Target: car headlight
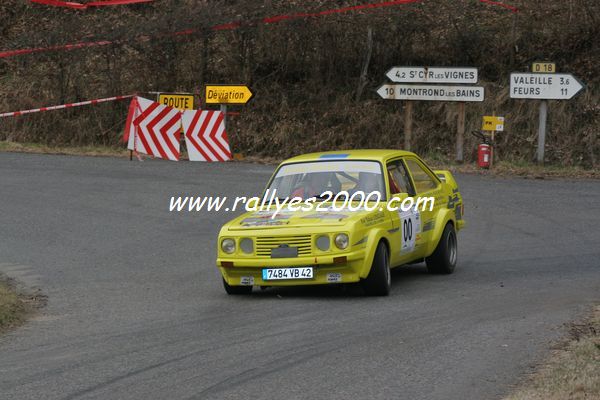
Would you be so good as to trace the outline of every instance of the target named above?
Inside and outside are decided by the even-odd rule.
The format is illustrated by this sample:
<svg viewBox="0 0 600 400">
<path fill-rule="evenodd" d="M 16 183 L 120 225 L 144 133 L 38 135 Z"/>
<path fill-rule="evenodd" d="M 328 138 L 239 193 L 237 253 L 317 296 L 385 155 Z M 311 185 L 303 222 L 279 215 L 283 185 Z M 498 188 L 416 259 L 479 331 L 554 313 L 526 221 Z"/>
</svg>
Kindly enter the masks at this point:
<svg viewBox="0 0 600 400">
<path fill-rule="evenodd" d="M 221 243 L 221 248 L 224 252 L 228 254 L 232 254 L 235 250 L 236 246 L 235 247 L 235 242 L 233 239 L 227 238 L 228 239 L 224 239 Z"/>
<path fill-rule="evenodd" d="M 335 240 L 334 240 L 336 247 L 337 247 L 342 250 L 347 248 L 349 244 L 349 238 L 347 234 L 343 233 L 340 233 L 335 236 Z"/>
<path fill-rule="evenodd" d="M 242 251 L 246 254 L 252 254 L 253 252 L 253 243 L 252 239 L 248 238 L 242 238 L 240 242 L 240 247 Z"/>
<path fill-rule="evenodd" d="M 322 235 L 317 238 L 316 243 L 318 249 L 322 251 L 328 251 L 330 247 L 330 241 L 329 236 L 325 235 Z"/>
</svg>

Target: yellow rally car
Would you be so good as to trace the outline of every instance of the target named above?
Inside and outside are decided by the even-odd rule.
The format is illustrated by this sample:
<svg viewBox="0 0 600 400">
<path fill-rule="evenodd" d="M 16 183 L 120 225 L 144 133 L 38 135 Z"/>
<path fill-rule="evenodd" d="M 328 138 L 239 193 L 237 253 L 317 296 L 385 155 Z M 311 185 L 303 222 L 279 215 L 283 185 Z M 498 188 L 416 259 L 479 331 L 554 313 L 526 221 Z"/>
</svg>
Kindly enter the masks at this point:
<svg viewBox="0 0 600 400">
<path fill-rule="evenodd" d="M 225 224 L 219 233 L 217 265 L 222 273 L 225 290 L 229 294 L 248 294 L 254 287 L 351 283 L 360 282 L 368 295 L 388 295 L 390 288 L 390 268 L 425 260 L 429 273 L 452 274 L 457 261 L 457 232 L 464 226 L 463 203 L 457 184 L 449 171 L 432 171 L 415 153 L 395 150 L 352 150 L 309 154 L 292 158 L 282 163 L 272 176 L 261 201 L 262 209 L 247 212 Z M 291 198 L 296 201 L 293 208 Z"/>
</svg>

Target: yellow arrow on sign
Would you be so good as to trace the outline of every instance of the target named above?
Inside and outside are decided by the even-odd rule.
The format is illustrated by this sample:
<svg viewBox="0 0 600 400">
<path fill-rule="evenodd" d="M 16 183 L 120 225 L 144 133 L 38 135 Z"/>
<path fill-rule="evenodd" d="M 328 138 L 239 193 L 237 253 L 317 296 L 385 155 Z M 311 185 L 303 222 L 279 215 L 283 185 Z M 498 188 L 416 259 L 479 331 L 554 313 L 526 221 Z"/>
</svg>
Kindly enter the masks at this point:
<svg viewBox="0 0 600 400">
<path fill-rule="evenodd" d="M 253 94 L 246 85 L 206 85 L 206 104 L 245 104 L 252 98 Z"/>
</svg>

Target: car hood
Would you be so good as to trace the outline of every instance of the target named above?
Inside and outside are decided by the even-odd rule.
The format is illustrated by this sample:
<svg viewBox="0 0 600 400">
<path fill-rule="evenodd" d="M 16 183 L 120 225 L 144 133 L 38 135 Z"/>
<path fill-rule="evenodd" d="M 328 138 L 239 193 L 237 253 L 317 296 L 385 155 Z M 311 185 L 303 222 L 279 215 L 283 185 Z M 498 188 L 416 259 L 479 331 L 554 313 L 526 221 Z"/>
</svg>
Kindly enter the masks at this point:
<svg viewBox="0 0 600 400">
<path fill-rule="evenodd" d="M 344 210 L 342 211 L 336 211 L 329 208 L 324 211 L 283 211 L 279 212 L 273 217 L 275 210 L 268 210 L 245 213 L 228 223 L 227 230 L 263 229 L 291 228 L 300 227 L 308 227 L 341 226 L 365 217 L 374 212 L 362 209 L 355 211 Z"/>
</svg>

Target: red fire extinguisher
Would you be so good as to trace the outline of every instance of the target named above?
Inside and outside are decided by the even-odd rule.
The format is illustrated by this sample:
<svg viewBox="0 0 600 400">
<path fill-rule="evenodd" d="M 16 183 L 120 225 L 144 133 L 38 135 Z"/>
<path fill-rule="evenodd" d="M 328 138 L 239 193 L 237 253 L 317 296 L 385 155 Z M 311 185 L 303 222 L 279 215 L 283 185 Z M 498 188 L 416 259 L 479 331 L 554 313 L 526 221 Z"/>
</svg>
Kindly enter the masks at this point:
<svg viewBox="0 0 600 400">
<path fill-rule="evenodd" d="M 491 162 L 492 153 L 492 149 L 490 141 L 488 137 L 484 133 L 477 131 L 473 131 L 472 134 L 483 141 L 483 143 L 480 143 L 477 148 L 477 163 L 480 168 L 490 168 Z"/>
<path fill-rule="evenodd" d="M 478 166 L 481 168 L 490 168 L 491 149 L 490 145 L 485 143 L 483 143 L 478 145 Z"/>
</svg>

